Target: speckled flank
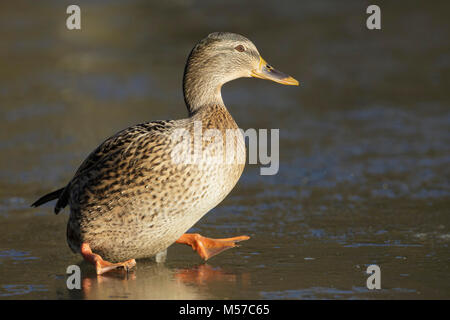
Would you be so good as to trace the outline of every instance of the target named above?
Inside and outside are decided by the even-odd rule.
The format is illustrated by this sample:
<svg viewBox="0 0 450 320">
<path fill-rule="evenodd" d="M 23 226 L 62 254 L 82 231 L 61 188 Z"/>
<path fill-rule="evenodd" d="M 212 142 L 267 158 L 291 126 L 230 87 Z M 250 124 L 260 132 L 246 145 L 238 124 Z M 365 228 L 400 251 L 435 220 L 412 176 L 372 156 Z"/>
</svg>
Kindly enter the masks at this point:
<svg viewBox="0 0 450 320">
<path fill-rule="evenodd" d="M 236 129 L 237 125 L 223 106 L 213 106 L 203 109 L 188 120 L 151 122 L 126 129 L 106 141 L 88 157 L 68 186 L 70 195 L 68 201 L 71 208 L 71 212 L 67 230 L 68 244 L 77 253 L 82 242 L 89 243 L 93 251 L 99 254 L 105 259 L 113 261 L 121 261 L 136 258 L 150 257 L 163 250 L 173 243 L 205 214 L 223 200 L 237 182 L 244 168 L 244 164 L 174 164 L 169 153 L 175 143 L 171 138 L 171 132 L 180 126 L 192 132 L 194 121 L 202 121 L 204 129 L 217 128 L 224 132 L 227 129 Z M 239 152 L 246 153 L 243 138 L 237 140 Z M 205 141 L 203 145 L 205 152 L 215 152 Z"/>
</svg>

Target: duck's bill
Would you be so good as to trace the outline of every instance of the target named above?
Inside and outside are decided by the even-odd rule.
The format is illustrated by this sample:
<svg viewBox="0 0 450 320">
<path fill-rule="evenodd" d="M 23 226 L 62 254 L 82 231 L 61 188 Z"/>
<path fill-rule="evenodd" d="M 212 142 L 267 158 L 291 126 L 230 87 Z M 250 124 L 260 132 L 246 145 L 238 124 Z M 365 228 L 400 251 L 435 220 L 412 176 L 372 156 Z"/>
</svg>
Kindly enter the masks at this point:
<svg viewBox="0 0 450 320">
<path fill-rule="evenodd" d="M 264 79 L 274 81 L 286 85 L 294 85 L 298 86 L 299 82 L 292 77 L 284 73 L 277 70 L 271 66 L 262 58 L 260 58 L 260 62 L 258 68 L 252 71 L 251 74 L 252 77 Z"/>
</svg>

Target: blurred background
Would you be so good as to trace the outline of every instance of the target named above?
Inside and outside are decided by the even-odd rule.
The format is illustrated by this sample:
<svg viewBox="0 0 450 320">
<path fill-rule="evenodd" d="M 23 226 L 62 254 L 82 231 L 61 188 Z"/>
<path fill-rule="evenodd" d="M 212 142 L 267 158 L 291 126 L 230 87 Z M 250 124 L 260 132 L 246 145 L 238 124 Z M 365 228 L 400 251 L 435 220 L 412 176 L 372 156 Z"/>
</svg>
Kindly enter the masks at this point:
<svg viewBox="0 0 450 320">
<path fill-rule="evenodd" d="M 382 30 L 370 31 L 366 27 L 368 1 L 198 1 L 194 0 L 148 1 L 76 1 L 81 8 L 81 31 L 66 29 L 66 9 L 73 1 L 15 1 L 0 2 L 0 247 L 0 299 L 325 299 L 450 299 L 450 89 L 450 31 L 447 1 L 376 1 L 381 8 Z M 259 165 L 248 165 L 238 185 L 219 207 L 212 210 L 191 230 L 210 237 L 224 237 L 247 233 L 253 237 L 239 248 L 230 250 L 203 264 L 190 247 L 171 246 L 166 264 L 157 266 L 153 261 L 138 261 L 138 269 L 127 278 L 119 274 L 96 278 L 94 269 L 69 250 L 65 238 L 68 209 L 55 217 L 52 203 L 32 210 L 29 205 L 40 196 L 67 184 L 84 158 L 107 137 L 128 126 L 151 120 L 186 117 L 181 85 L 185 61 L 194 44 L 214 30 L 241 33 L 253 41 L 266 61 L 299 80 L 301 87 L 289 87 L 254 79 L 240 79 L 226 85 L 222 91 L 226 106 L 241 128 L 280 128 L 280 172 L 274 176 L 259 176 Z M 82 266 L 82 291 L 66 289 L 66 267 L 74 263 Z M 372 263 L 381 267 L 381 290 L 371 291 L 366 288 L 366 267 Z"/>
</svg>

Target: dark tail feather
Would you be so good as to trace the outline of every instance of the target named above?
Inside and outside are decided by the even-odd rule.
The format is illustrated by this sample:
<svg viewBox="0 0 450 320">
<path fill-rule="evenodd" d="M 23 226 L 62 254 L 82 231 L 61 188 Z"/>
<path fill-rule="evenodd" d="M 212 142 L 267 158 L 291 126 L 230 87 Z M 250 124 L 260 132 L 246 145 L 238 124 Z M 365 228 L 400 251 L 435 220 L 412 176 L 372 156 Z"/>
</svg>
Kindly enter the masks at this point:
<svg viewBox="0 0 450 320">
<path fill-rule="evenodd" d="M 62 193 L 64 189 L 65 188 L 62 188 L 57 190 L 43 196 L 36 201 L 30 206 L 35 207 L 37 207 L 43 204 L 53 200 L 56 199 L 58 199 Z"/>
</svg>

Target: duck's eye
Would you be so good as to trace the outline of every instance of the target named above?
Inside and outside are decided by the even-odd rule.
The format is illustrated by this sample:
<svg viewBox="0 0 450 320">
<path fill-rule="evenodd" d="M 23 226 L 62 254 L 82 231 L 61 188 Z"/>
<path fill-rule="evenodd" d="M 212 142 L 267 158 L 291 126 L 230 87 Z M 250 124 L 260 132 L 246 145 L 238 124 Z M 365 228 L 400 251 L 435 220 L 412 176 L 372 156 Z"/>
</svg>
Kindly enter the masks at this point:
<svg viewBox="0 0 450 320">
<path fill-rule="evenodd" d="M 243 45 L 239 45 L 235 47 L 235 50 L 239 51 L 237 52 L 241 52 L 245 51 L 245 47 Z"/>
</svg>

